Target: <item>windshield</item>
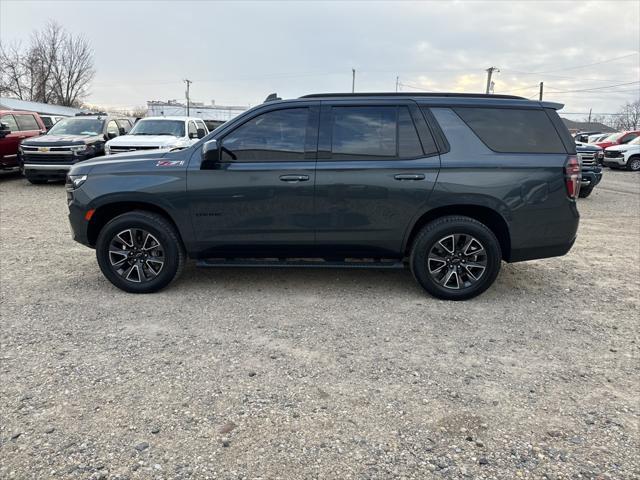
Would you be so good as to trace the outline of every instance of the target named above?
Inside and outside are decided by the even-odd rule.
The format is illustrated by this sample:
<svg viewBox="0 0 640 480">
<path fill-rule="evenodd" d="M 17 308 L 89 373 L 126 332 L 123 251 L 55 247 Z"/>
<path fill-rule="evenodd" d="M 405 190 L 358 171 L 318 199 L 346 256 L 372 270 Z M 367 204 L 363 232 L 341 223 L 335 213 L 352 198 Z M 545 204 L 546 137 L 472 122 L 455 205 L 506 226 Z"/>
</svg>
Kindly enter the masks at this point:
<svg viewBox="0 0 640 480">
<path fill-rule="evenodd" d="M 623 135 L 623 133 L 617 132 L 610 135 L 603 140 L 603 142 L 610 142 L 615 141 Z"/>
<path fill-rule="evenodd" d="M 55 135 L 98 135 L 102 133 L 104 121 L 103 119 L 87 118 L 66 118 L 68 119 L 63 119 L 58 122 L 49 130 L 48 134 Z"/>
<path fill-rule="evenodd" d="M 143 119 L 138 121 L 129 133 L 131 135 L 169 135 L 179 137 L 185 136 L 185 126 L 184 121 L 176 120 L 150 119 L 147 120 Z"/>
</svg>

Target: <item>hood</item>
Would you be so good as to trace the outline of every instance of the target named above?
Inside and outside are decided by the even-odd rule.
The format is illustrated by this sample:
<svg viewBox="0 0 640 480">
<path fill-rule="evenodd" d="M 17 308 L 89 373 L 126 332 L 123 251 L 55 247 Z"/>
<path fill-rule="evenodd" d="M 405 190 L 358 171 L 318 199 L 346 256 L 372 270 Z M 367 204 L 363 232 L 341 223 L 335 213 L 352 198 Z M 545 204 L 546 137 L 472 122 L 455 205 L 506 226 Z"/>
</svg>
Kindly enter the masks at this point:
<svg viewBox="0 0 640 480">
<path fill-rule="evenodd" d="M 116 173 L 119 171 L 131 171 L 143 166 L 147 162 L 149 168 L 171 152 L 164 150 L 154 150 L 141 152 L 137 151 L 99 157 L 77 163 L 71 169 L 70 174 L 86 174 L 95 169 L 107 169 L 112 172 Z"/>
<path fill-rule="evenodd" d="M 640 151 L 640 145 L 620 144 L 616 144 L 605 149 L 608 151 L 621 151 L 636 150 Z"/>
<path fill-rule="evenodd" d="M 576 142 L 576 151 L 585 153 L 586 152 L 596 152 L 602 150 L 602 148 L 596 145 L 592 144 L 588 144 L 580 142 Z"/>
<path fill-rule="evenodd" d="M 93 143 L 97 141 L 103 141 L 104 137 L 101 135 L 52 135 L 46 134 L 41 136 L 28 139 L 23 141 L 22 144 L 28 146 L 47 146 L 70 145 L 79 145 Z"/>
<path fill-rule="evenodd" d="M 109 147 L 118 146 L 146 147 L 157 146 L 160 148 L 166 148 L 174 146 L 181 143 L 184 139 L 180 137 L 165 135 L 122 135 L 106 142 Z"/>
</svg>

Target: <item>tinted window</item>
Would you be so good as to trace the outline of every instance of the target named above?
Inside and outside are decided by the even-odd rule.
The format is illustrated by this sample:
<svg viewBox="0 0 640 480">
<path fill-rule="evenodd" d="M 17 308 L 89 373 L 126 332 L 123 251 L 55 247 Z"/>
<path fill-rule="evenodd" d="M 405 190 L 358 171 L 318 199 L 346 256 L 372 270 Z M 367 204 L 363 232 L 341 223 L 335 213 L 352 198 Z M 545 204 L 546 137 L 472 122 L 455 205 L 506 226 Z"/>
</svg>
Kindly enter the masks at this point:
<svg viewBox="0 0 640 480">
<path fill-rule="evenodd" d="M 398 153 L 400 158 L 415 158 L 423 155 L 422 147 L 413 121 L 408 108 L 406 107 L 399 107 L 398 112 Z"/>
<path fill-rule="evenodd" d="M 366 157 L 396 157 L 397 148 L 396 147 L 397 107 L 393 106 L 383 107 L 374 106 L 366 107 L 332 107 L 332 146 L 331 150 L 333 159 L 354 159 Z"/>
<path fill-rule="evenodd" d="M 18 124 L 19 129 L 22 131 L 39 130 L 40 128 L 34 116 L 26 114 L 15 114 L 14 116 Z"/>
<path fill-rule="evenodd" d="M 626 144 L 630 142 L 638 136 L 638 134 L 636 133 L 630 133 L 626 135 L 620 140 L 621 145 L 622 144 Z"/>
<path fill-rule="evenodd" d="M 41 119 L 46 128 L 50 128 L 53 124 L 52 118 L 50 117 L 41 117 Z"/>
<path fill-rule="evenodd" d="M 306 130 L 309 113 L 307 108 L 294 108 L 264 113 L 250 120 L 233 131 L 222 140 L 222 161 L 229 161 L 304 160 Z"/>
<path fill-rule="evenodd" d="M 149 119 L 140 119 L 131 130 L 130 134 L 135 135 L 163 135 L 181 137 L 185 137 L 185 122 L 181 120 Z"/>
<path fill-rule="evenodd" d="M 8 127 L 11 132 L 18 131 L 19 131 L 18 125 L 17 124 L 13 116 L 11 115 L 7 115 L 0 117 L 0 122 L 5 123 Z"/>
<path fill-rule="evenodd" d="M 455 108 L 456 112 L 463 120 L 488 147 L 497 152 L 524 153 L 567 153 L 557 132 L 544 111 L 540 110 L 497 108 L 465 108 Z"/>
</svg>

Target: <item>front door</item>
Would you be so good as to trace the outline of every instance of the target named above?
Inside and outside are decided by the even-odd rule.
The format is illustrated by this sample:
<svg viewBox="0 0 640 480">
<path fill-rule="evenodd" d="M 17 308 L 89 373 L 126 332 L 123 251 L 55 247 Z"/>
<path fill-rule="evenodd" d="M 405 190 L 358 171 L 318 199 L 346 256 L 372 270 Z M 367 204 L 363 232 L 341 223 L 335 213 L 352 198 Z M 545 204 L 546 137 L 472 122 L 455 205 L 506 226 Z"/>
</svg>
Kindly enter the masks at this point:
<svg viewBox="0 0 640 480">
<path fill-rule="evenodd" d="M 354 104 L 346 100 L 323 102 L 316 174 L 316 190 L 317 244 L 324 249 L 324 255 L 349 256 L 396 256 L 400 254 L 404 236 L 408 227 L 419 212 L 425 210 L 439 170 L 440 162 L 436 146 L 425 120 L 416 103 L 411 101 L 385 100 Z"/>
<path fill-rule="evenodd" d="M 310 250 L 314 243 L 314 200 L 315 168 L 319 111 L 317 102 L 305 102 L 294 106 L 267 106 L 230 131 L 223 131 L 217 139 L 221 154 L 219 162 L 210 167 L 194 161 L 190 162 L 187 181 L 193 225 L 202 256 L 229 255 L 234 254 L 264 256 L 290 256 Z"/>
</svg>

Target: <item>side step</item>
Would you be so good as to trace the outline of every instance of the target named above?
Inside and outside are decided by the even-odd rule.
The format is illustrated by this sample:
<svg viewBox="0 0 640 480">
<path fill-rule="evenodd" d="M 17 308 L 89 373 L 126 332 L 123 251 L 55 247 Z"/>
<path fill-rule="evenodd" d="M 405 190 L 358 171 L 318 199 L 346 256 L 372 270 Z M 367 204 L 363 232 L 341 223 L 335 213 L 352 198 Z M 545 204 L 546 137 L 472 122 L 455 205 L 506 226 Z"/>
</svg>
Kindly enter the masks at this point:
<svg viewBox="0 0 640 480">
<path fill-rule="evenodd" d="M 327 260 L 315 258 L 213 258 L 198 260 L 196 264 L 199 267 L 252 267 L 285 268 L 347 268 L 390 269 L 403 269 L 405 266 L 402 261 L 395 259 L 359 259 Z"/>
</svg>

